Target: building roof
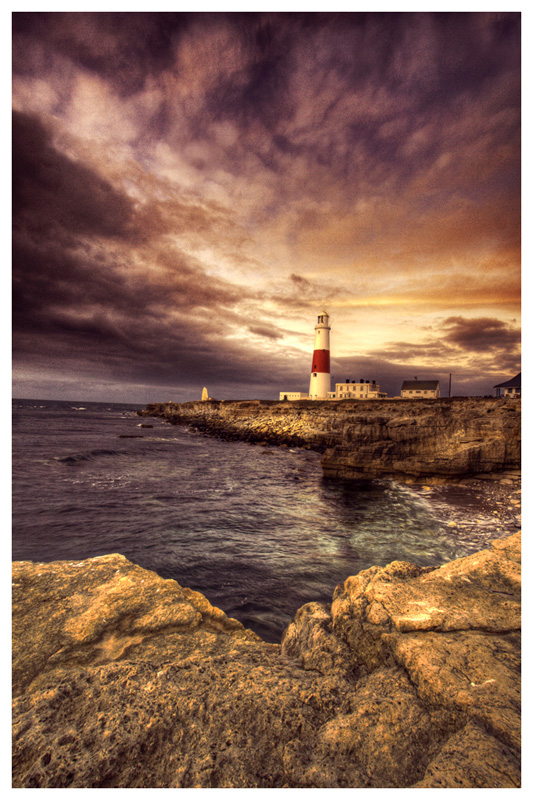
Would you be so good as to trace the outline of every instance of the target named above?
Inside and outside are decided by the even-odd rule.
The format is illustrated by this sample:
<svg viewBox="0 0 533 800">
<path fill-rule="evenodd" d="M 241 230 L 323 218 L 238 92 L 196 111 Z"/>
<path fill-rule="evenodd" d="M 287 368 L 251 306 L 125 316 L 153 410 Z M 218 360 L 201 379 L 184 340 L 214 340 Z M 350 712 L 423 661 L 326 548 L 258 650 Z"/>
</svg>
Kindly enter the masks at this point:
<svg viewBox="0 0 533 800">
<path fill-rule="evenodd" d="M 499 384 L 492 388 L 521 388 L 521 371 L 513 378 L 509 380 Z"/>
<path fill-rule="evenodd" d="M 403 392 L 403 390 L 410 389 L 433 390 L 437 389 L 439 385 L 439 380 L 404 380 L 401 388 Z"/>
</svg>

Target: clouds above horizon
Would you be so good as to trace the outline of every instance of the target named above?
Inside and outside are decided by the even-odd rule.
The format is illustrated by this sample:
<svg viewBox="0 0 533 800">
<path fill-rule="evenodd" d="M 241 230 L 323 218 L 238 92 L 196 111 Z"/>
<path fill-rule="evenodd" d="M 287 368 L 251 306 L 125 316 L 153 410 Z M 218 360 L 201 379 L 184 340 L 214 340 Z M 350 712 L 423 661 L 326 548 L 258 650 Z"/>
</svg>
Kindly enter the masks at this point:
<svg viewBox="0 0 533 800">
<path fill-rule="evenodd" d="M 465 392 L 519 366 L 520 258 L 520 14 L 154 13 L 35 13 L 13 14 L 13 257 L 15 382 L 44 391 L 63 377 L 70 392 L 76 375 L 83 387 L 88 376 L 100 375 L 102 398 L 111 385 L 123 385 L 126 399 L 143 387 L 173 387 L 186 400 L 207 382 L 211 395 L 276 397 L 280 389 L 306 388 L 315 314 L 325 302 L 333 321 L 333 357 L 346 364 L 373 360 L 386 381 L 418 361 L 440 375 L 452 365 L 469 376 L 476 352 L 482 376 L 465 379 Z"/>
</svg>

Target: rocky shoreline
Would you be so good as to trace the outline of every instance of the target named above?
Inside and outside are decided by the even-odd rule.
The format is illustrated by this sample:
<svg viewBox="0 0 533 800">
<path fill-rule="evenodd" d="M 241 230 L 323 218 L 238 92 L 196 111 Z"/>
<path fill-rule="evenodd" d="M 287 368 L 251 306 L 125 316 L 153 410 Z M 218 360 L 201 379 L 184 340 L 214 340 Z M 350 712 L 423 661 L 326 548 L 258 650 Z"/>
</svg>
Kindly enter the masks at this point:
<svg viewBox="0 0 533 800">
<path fill-rule="evenodd" d="M 185 425 L 197 433 L 232 441 L 244 441 L 257 446 L 300 447 L 321 453 L 324 476 L 336 479 L 392 479 L 409 485 L 431 503 L 459 543 L 466 538 L 484 548 L 495 538 L 510 535 L 521 527 L 521 401 L 498 398 L 453 398 L 437 400 L 290 402 L 264 401 L 222 401 L 150 404 L 137 414 L 142 417 L 154 417 L 172 424 Z"/>
<path fill-rule="evenodd" d="M 431 504 L 434 513 L 447 527 L 449 537 L 456 541 L 459 547 L 461 543 L 476 544 L 480 550 L 489 545 L 492 539 L 508 536 L 521 529 L 521 473 L 517 470 L 490 474 L 480 477 L 466 479 L 455 483 L 410 487 Z"/>
<path fill-rule="evenodd" d="M 13 786 L 30 788 L 315 787 L 456 787 L 499 788 L 520 786 L 520 533 L 492 543 L 490 548 L 434 569 L 401 562 L 367 569 L 336 587 L 331 604 L 309 603 L 300 609 L 284 634 L 281 645 L 269 644 L 210 604 L 205 597 L 135 565 L 116 554 L 79 562 L 13 563 Z"/>
<path fill-rule="evenodd" d="M 305 447 L 322 453 L 322 468 L 326 476 L 344 479 L 393 479 L 405 483 L 443 483 L 520 469 L 521 419 L 521 401 L 496 398 L 453 398 L 437 400 L 287 402 L 261 401 L 220 401 L 150 404 L 137 413 L 142 417 L 157 417 L 174 424 L 184 424 L 204 433 L 229 440 L 238 440 L 263 445 L 270 444 Z"/>
<path fill-rule="evenodd" d="M 138 413 L 190 426 L 199 432 L 259 444 L 306 447 L 322 452 L 326 476 L 402 479 L 438 506 L 454 534 L 479 541 L 480 551 L 437 568 L 398 562 L 365 570 L 338 585 L 329 604 L 310 602 L 299 609 L 279 644 L 269 644 L 215 607 L 204 596 L 142 568 L 116 554 L 75 562 L 13 562 L 13 786 L 20 788 L 502 788 L 520 786 L 520 688 L 521 618 L 520 537 L 519 404 L 489 398 L 449 403 L 346 404 L 230 403 L 158 404 Z M 461 503 L 479 510 L 479 519 L 461 514 Z"/>
</svg>

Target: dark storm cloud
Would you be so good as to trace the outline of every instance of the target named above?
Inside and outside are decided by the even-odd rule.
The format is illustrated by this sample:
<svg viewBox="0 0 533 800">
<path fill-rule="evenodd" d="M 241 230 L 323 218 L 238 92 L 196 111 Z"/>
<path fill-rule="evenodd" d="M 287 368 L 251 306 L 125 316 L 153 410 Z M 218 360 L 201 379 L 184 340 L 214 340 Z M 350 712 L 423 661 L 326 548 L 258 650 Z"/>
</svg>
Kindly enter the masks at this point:
<svg viewBox="0 0 533 800">
<path fill-rule="evenodd" d="M 457 350 L 449 345 L 441 339 L 422 343 L 410 343 L 402 341 L 386 344 L 378 350 L 372 351 L 372 354 L 384 358 L 389 358 L 401 361 L 406 361 L 412 359 L 435 359 L 435 361 L 441 361 L 444 356 L 448 358 L 455 356 L 457 354 Z"/>
<path fill-rule="evenodd" d="M 247 328 L 253 334 L 273 340 L 278 340 L 283 338 L 283 333 L 273 327 L 269 326 L 256 326 L 252 325 Z"/>
<path fill-rule="evenodd" d="M 422 343 L 394 342 L 380 348 L 373 353 L 388 358 L 406 359 L 431 357 L 450 358 L 465 353 L 476 357 L 480 353 L 493 355 L 500 358 L 503 352 L 513 357 L 518 357 L 520 348 L 521 334 L 519 329 L 496 318 L 474 318 L 450 317 L 442 321 L 437 331 L 432 332 L 432 336 Z"/>
<path fill-rule="evenodd" d="M 246 295 L 242 290 L 213 277 L 206 280 L 201 266 L 190 256 L 186 256 L 177 248 L 167 248 L 161 238 L 162 234 L 189 226 L 201 233 L 203 226 L 213 225 L 213 216 L 193 205 L 174 204 L 168 209 L 157 201 L 138 211 L 132 201 L 91 169 L 70 159 L 53 147 L 50 134 L 37 118 L 14 112 L 13 120 L 13 207 L 14 241 L 13 268 L 16 297 L 26 297 L 23 312 L 50 303 L 75 306 L 76 303 L 103 303 L 118 310 L 130 309 L 134 314 L 157 303 L 191 307 L 231 302 Z M 158 271 L 144 274 L 138 283 L 127 266 L 132 250 L 120 250 L 123 245 L 142 247 L 148 236 L 158 238 L 147 255 Z M 98 247 L 98 241 L 116 239 L 117 250 Z"/>
<path fill-rule="evenodd" d="M 237 118 L 242 126 L 259 118 L 273 134 L 269 148 L 258 153 L 269 169 L 283 170 L 286 156 L 304 153 L 306 159 L 359 180 L 361 164 L 353 152 L 363 152 L 373 170 L 373 180 L 392 178 L 397 187 L 425 162 L 432 163 L 444 145 L 436 129 L 423 133 L 429 119 L 443 116 L 442 110 L 484 90 L 499 71 L 502 60 L 519 67 L 519 20 L 518 16 L 465 14 L 339 14 L 305 15 L 253 15 L 239 26 L 244 47 L 243 68 L 226 76 L 224 86 L 214 85 L 207 107 L 215 116 Z M 519 106 L 520 87 L 510 69 L 506 90 L 508 103 Z M 290 80 L 304 62 L 297 96 Z M 313 112 L 300 121 L 301 104 L 308 100 Z M 245 48 L 252 41 L 264 40 L 264 47 Z M 411 147 L 405 145 L 416 135 Z"/>
<path fill-rule="evenodd" d="M 196 259 L 159 240 L 143 251 L 144 236 L 140 234 L 148 216 L 152 223 L 159 210 L 157 205 L 136 215 L 131 201 L 88 168 L 69 159 L 54 148 L 49 133 L 37 119 L 21 114 L 14 114 L 13 299 L 14 355 L 41 365 L 62 363 L 71 370 L 81 370 L 97 363 L 123 379 L 170 380 L 177 372 L 189 380 L 200 363 L 212 379 L 228 345 L 208 342 L 220 329 L 222 313 L 225 325 L 236 320 L 227 310 L 247 296 L 246 291 L 216 277 L 208 276 Z M 137 257 L 148 259 L 153 268 L 138 275 L 129 265 L 137 242 Z M 238 364 L 244 375 L 243 356 L 227 358 L 232 368 L 220 364 L 221 371 L 234 376 Z M 152 237 L 168 230 L 175 219 L 170 213 L 170 221 L 149 226 Z M 279 336 L 273 331 L 262 330 L 262 335 Z M 116 241 L 114 250 L 109 239 Z"/>
<path fill-rule="evenodd" d="M 18 112 L 13 112 L 13 216 L 15 227 L 24 224 L 37 231 L 59 227 L 80 234 L 95 234 L 105 236 L 131 236 L 132 202 L 89 168 L 76 162 L 55 150 L 49 133 L 38 119 Z"/>
<path fill-rule="evenodd" d="M 311 281 L 298 274 L 292 273 L 286 281 L 278 283 L 272 288 L 270 299 L 281 307 L 286 307 L 290 313 L 294 311 L 311 314 L 311 319 L 317 311 L 317 306 L 326 305 L 331 299 L 350 297 L 353 293 L 333 279 Z"/>
<path fill-rule="evenodd" d="M 184 256 L 174 251 L 171 257 L 164 253 L 160 258 L 169 265 L 165 272 L 139 277 L 129 272 L 127 263 L 118 263 L 107 254 L 66 247 L 65 242 L 39 241 L 24 239 L 15 234 L 13 250 L 14 273 L 13 278 L 13 321 L 15 331 L 22 329 L 44 333 L 67 315 L 95 313 L 103 311 L 107 314 L 129 318 L 142 336 L 139 321 L 146 316 L 163 315 L 171 311 L 189 312 L 199 307 L 206 308 L 226 303 L 231 304 L 242 298 L 242 292 L 217 279 L 207 279 L 200 267 L 194 269 Z"/>
<path fill-rule="evenodd" d="M 97 371 L 141 382 L 222 381 L 268 387 L 276 395 L 279 383 L 306 390 L 308 359 L 284 346 L 285 337 L 306 347 L 302 331 L 322 303 L 350 320 L 350 309 L 375 305 L 373 332 L 391 316 L 425 303 L 446 320 L 421 343 L 419 332 L 390 343 L 388 330 L 371 356 L 397 383 L 402 369 L 422 375 L 424 366 L 444 371 L 465 357 L 467 370 L 479 354 L 479 370 L 503 369 L 518 359 L 518 332 L 492 316 L 499 304 L 509 310 L 518 298 L 520 143 L 520 14 L 245 13 L 38 13 L 13 14 L 14 99 L 18 111 L 14 118 L 14 350 L 26 363 L 63 365 L 66 371 Z M 453 315 L 467 308 L 483 308 L 477 321 Z"/>
<path fill-rule="evenodd" d="M 198 289 L 196 300 L 204 304 L 195 310 L 190 291 L 187 303 L 173 303 L 173 287 L 128 286 L 126 282 L 112 286 L 110 280 L 108 297 L 104 299 L 105 285 L 101 275 L 92 275 L 100 290 L 91 293 L 91 284 L 81 265 L 75 264 L 77 282 L 62 293 L 57 284 L 42 297 L 36 300 L 29 291 L 24 297 L 26 303 L 25 314 L 15 315 L 14 355 L 26 366 L 41 369 L 61 364 L 64 371 L 82 375 L 96 372 L 101 377 L 112 377 L 117 381 L 160 385 L 165 384 L 187 386 L 199 380 L 215 383 L 225 381 L 238 387 L 250 384 L 266 384 L 265 377 L 271 368 L 271 357 L 258 346 L 254 352 L 245 342 L 225 340 L 224 335 L 230 328 L 228 321 L 236 316 L 219 309 L 219 301 Z M 252 332 L 272 339 L 278 336 L 271 330 L 256 329 Z M 74 290 L 84 295 L 83 302 L 74 300 Z M 276 367 L 282 378 L 285 367 L 281 364 Z"/>
<path fill-rule="evenodd" d="M 290 280 L 295 284 L 298 289 L 303 291 L 308 292 L 313 290 L 313 286 L 311 282 L 302 276 L 294 273 L 290 274 Z"/>
<path fill-rule="evenodd" d="M 214 118 L 229 117 L 246 122 L 259 117 L 270 126 L 278 128 L 280 120 L 295 113 L 294 100 L 288 90 L 298 59 L 307 58 L 309 79 L 318 79 L 317 90 L 327 85 L 332 88 L 331 104 L 322 113 L 331 113 L 347 89 L 376 85 L 389 86 L 398 97 L 409 94 L 414 125 L 417 111 L 426 111 L 465 92 L 476 92 L 499 72 L 502 62 L 519 65 L 520 17 L 516 14 L 457 14 L 275 13 L 217 14 L 171 13 L 69 12 L 65 13 L 13 13 L 14 71 L 22 73 L 42 70 L 43 62 L 31 58 L 36 41 L 49 56 L 54 51 L 72 62 L 105 78 L 122 91 L 138 91 L 150 76 L 156 77 L 172 66 L 186 33 L 200 42 L 209 32 L 227 30 L 228 42 L 211 57 L 221 61 L 237 51 L 239 57 L 234 69 L 222 69 L 209 90 L 203 110 L 210 109 Z M 361 108 L 359 123 L 372 129 L 384 110 L 379 106 L 383 93 L 376 92 L 373 108 Z M 271 142 L 281 151 L 293 152 L 297 144 L 279 130 Z M 360 132 L 351 126 L 346 129 L 353 137 Z"/>
<path fill-rule="evenodd" d="M 207 320 L 176 319 L 173 326 L 156 315 L 143 317 L 142 326 L 133 318 L 124 319 L 95 315 L 86 321 L 78 315 L 55 321 L 54 335 L 47 338 L 46 349 L 37 354 L 33 337 L 21 332 L 18 337 L 17 355 L 24 370 L 53 370 L 57 367 L 68 374 L 94 376 L 101 380 L 112 380 L 123 384 L 162 385 L 177 386 L 182 396 L 189 387 L 199 383 L 223 387 L 227 396 L 246 396 L 252 386 L 256 392 L 262 388 L 264 398 L 271 395 L 272 356 L 259 347 L 252 352 L 245 342 L 216 340 L 224 319 L 217 319 L 210 327 Z M 275 366 L 277 379 L 281 384 L 305 386 L 308 380 L 307 370 L 294 358 L 292 362 L 276 358 Z"/>
<path fill-rule="evenodd" d="M 13 37 L 19 46 L 14 49 L 14 69 L 21 73 L 39 73 L 47 56 L 53 52 L 86 69 L 97 73 L 114 84 L 121 93 L 128 94 L 143 87 L 147 75 L 157 74 L 172 63 L 174 48 L 182 32 L 187 29 L 190 15 L 158 12 L 130 13 L 110 12 L 87 12 L 13 13 Z M 34 46 L 35 42 L 41 43 L 42 49 L 30 49 L 25 44 Z"/>
<path fill-rule="evenodd" d="M 268 14 L 224 15 L 223 20 L 238 32 L 246 59 L 245 73 L 231 83 L 234 97 L 222 91 L 217 110 L 235 115 L 262 110 L 270 121 L 273 109 L 277 115 L 284 111 L 291 112 L 291 105 L 284 103 L 284 93 L 295 65 L 295 54 L 302 52 L 309 57 L 309 75 L 318 75 L 326 70 L 336 76 L 338 87 L 357 87 L 377 81 L 402 92 L 410 92 L 418 109 L 426 109 L 467 90 L 472 91 L 493 78 L 500 67 L 502 57 L 518 59 L 519 20 L 516 15 L 442 14 L 384 14 L 348 13 L 297 14 Z M 274 142 L 284 151 L 293 147 L 288 139 L 280 135 Z M 421 64 L 429 67 L 420 71 Z"/>
<path fill-rule="evenodd" d="M 85 251 L 81 248 L 66 248 L 63 242 L 24 239 L 14 235 L 13 312 L 14 352 L 35 348 L 37 340 L 47 341 L 46 349 L 50 348 L 52 339 L 56 339 L 65 356 L 69 358 L 77 347 L 93 349 L 96 359 L 113 352 L 117 355 L 144 354 L 144 367 L 154 362 L 154 355 L 166 347 L 176 347 L 175 359 L 179 360 L 187 346 L 194 350 L 198 359 L 203 347 L 216 353 L 217 347 L 204 341 L 206 335 L 214 335 L 224 320 L 225 325 L 235 317 L 226 310 L 244 298 L 244 291 L 216 278 L 209 278 L 193 260 L 176 251 L 160 254 L 159 259 L 165 270 L 144 274 L 141 278 L 130 271 L 121 254 L 114 260 L 108 251 Z"/>
<path fill-rule="evenodd" d="M 227 226 L 227 214 L 215 205 L 173 197 L 171 201 L 154 198 L 148 203 L 138 204 L 90 166 L 68 157 L 54 146 L 52 134 L 37 117 L 13 111 L 13 221 L 15 229 L 24 229 L 38 233 L 54 231 L 54 235 L 118 238 L 133 246 L 168 233 L 178 234 L 186 230 L 201 234 L 216 227 L 221 229 Z"/>
<path fill-rule="evenodd" d="M 129 75 L 133 91 L 142 88 L 136 74 L 159 90 L 159 98 L 138 136 L 155 139 L 165 131 L 176 149 L 198 140 L 212 143 L 211 125 L 229 122 L 240 132 L 236 139 L 191 160 L 201 173 L 219 162 L 234 175 L 245 174 L 253 167 L 246 155 L 277 176 L 290 172 L 290 160 L 299 155 L 310 170 L 319 170 L 314 181 L 311 171 L 299 189 L 311 196 L 329 197 L 348 213 L 355 198 L 370 191 L 377 195 L 405 194 L 416 175 L 426 181 L 424 174 L 448 149 L 483 141 L 476 125 L 480 93 L 489 92 L 497 77 L 504 84 L 506 108 L 519 108 L 520 15 L 485 14 L 173 14 L 14 14 L 15 52 L 33 52 L 32 44 L 46 42 L 49 59 L 55 52 L 123 90 Z M 490 130 L 491 159 L 482 156 L 488 172 L 485 180 L 501 181 L 497 136 L 509 139 L 509 127 L 519 131 L 519 120 L 505 119 L 500 114 L 496 130 Z M 405 230 L 405 219 L 392 217 L 384 197 L 376 219 L 382 236 Z M 455 188 L 457 163 L 447 172 L 443 161 L 437 187 L 429 188 L 436 198 Z M 177 86 L 182 75 L 195 77 L 184 102 L 177 104 Z M 372 243 L 376 233 L 352 226 L 350 239 Z M 290 180 L 287 188 L 277 187 L 277 202 L 289 202 L 296 188 Z M 316 228 L 316 221 L 309 209 L 295 228 Z M 432 202 L 427 190 L 419 213 L 428 216 Z M 454 130 L 468 108 L 469 127 Z M 14 72 L 28 68 L 26 57 Z M 484 114 L 502 111 L 497 104 Z M 501 76 L 501 62 L 507 64 L 507 72 Z M 480 159 L 467 159 L 477 167 Z"/>
<path fill-rule="evenodd" d="M 484 318 L 466 319 L 462 317 L 449 317 L 442 324 L 447 341 L 469 351 L 482 352 L 500 350 L 517 353 L 521 340 L 521 331 L 495 318 Z"/>
</svg>

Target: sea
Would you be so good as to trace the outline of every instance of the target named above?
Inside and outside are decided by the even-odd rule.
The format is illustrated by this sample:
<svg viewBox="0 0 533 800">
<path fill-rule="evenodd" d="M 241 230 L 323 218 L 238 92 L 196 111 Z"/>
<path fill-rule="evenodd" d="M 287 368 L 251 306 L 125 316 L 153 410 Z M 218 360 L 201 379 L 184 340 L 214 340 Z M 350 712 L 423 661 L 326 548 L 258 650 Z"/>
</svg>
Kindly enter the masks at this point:
<svg viewBox="0 0 533 800">
<path fill-rule="evenodd" d="M 133 562 L 204 594 L 209 601 L 268 641 L 276 643 L 299 607 L 310 601 L 330 602 L 336 585 L 365 568 L 404 559 L 422 566 L 435 566 L 480 549 L 479 541 L 457 538 L 457 531 L 449 527 L 442 504 L 435 506 L 419 487 L 407 487 L 391 481 L 345 482 L 323 478 L 319 454 L 303 449 L 227 442 L 154 418 L 141 418 L 135 413 L 143 406 L 112 403 L 14 400 L 12 432 L 12 559 L 42 562 L 85 559 L 118 552 Z"/>
</svg>

